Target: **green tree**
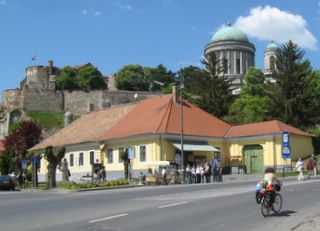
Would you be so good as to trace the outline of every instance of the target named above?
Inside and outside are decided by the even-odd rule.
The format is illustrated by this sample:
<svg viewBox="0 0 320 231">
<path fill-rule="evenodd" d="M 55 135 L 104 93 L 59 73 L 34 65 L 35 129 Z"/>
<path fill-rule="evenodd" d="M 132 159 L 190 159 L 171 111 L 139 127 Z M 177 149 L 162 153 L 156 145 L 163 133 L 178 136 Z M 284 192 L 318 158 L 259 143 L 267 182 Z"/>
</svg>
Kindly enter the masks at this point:
<svg viewBox="0 0 320 231">
<path fill-rule="evenodd" d="M 154 68 L 150 68 L 146 67 L 144 68 L 144 72 L 146 73 L 148 81 L 149 81 L 149 90 L 153 91 L 157 91 L 167 87 L 171 84 L 176 82 L 175 75 L 176 74 L 169 70 L 163 65 L 161 64 Z M 163 86 L 161 86 L 158 84 L 154 82 L 157 81 L 163 84 Z M 151 90 L 150 88 L 151 86 Z"/>
<path fill-rule="evenodd" d="M 128 156 L 128 150 L 126 147 L 124 150 L 120 152 L 120 157 L 123 161 L 124 167 L 124 171 L 125 179 L 128 179 L 129 168 L 129 164 L 130 160 Z"/>
<path fill-rule="evenodd" d="M 77 86 L 75 82 L 76 73 L 74 69 L 72 67 L 68 66 L 61 68 L 59 76 L 56 77 L 56 89 L 59 90 L 76 90 L 77 88 Z"/>
<path fill-rule="evenodd" d="M 142 91 L 146 91 L 148 90 L 149 82 L 146 73 L 144 72 L 144 68 L 140 65 L 127 65 L 123 67 L 116 73 L 116 85 L 117 89 L 121 90 Z"/>
<path fill-rule="evenodd" d="M 305 52 L 296 44 L 290 41 L 281 47 L 276 60 L 276 67 L 272 74 L 272 78 L 277 82 L 272 86 L 270 88 L 270 92 L 269 96 L 271 100 L 269 105 L 274 117 L 284 122 L 303 129 L 310 127 L 314 127 L 319 116 L 318 114 L 319 98 L 317 90 L 317 79 L 315 78 L 309 61 L 303 59 Z"/>
<path fill-rule="evenodd" d="M 106 89 L 107 87 L 102 74 L 101 73 L 96 67 L 91 66 L 87 66 L 82 68 L 81 68 L 77 74 L 75 81 L 78 88 L 79 89 L 88 91 L 93 90 L 99 90 Z"/>
<path fill-rule="evenodd" d="M 40 125 L 39 125 L 35 122 L 31 120 L 25 120 L 27 121 L 22 121 L 19 125 L 16 130 L 13 131 L 5 137 L 4 141 L 4 145 L 6 150 L 9 150 L 8 156 L 5 158 L 12 158 L 15 162 L 15 171 L 20 171 L 21 169 L 20 161 L 27 158 L 26 154 L 27 156 L 28 149 L 29 149 L 40 142 L 41 138 L 41 133 L 42 129 Z"/>
<path fill-rule="evenodd" d="M 265 89 L 266 87 L 265 81 L 265 77 L 261 70 L 256 68 L 250 67 L 247 72 L 244 79 L 245 83 L 238 98 L 234 101 L 232 105 L 230 106 L 228 114 L 225 118 L 229 123 L 235 124 L 239 124 L 257 122 L 263 121 L 267 119 L 268 115 L 268 105 L 269 99 L 266 95 Z"/>
<path fill-rule="evenodd" d="M 45 157 L 48 162 L 48 166 L 47 167 L 48 171 L 47 188 L 54 188 L 57 186 L 56 183 L 56 171 L 57 167 L 61 162 L 61 161 L 65 154 L 65 149 L 66 148 L 62 147 L 56 150 L 54 150 L 52 146 L 50 146 L 45 149 L 45 154 L 44 152 Z"/>
<path fill-rule="evenodd" d="M 6 175 L 12 172 L 16 171 L 15 153 L 15 152 L 14 148 L 9 148 L 11 149 L 8 149 L 2 153 L 0 155 L 0 172 L 2 175 Z"/>
<path fill-rule="evenodd" d="M 218 60 L 214 54 L 210 54 L 209 56 L 202 60 L 202 62 L 206 68 L 202 71 L 198 69 L 193 67 L 180 71 L 179 75 L 182 75 L 184 79 L 193 79 L 191 84 L 186 87 L 192 95 L 197 95 L 196 100 L 193 101 L 204 110 L 213 115 L 221 118 L 227 114 L 229 106 L 233 99 L 232 94 L 230 88 L 230 80 L 226 79 L 223 75 L 224 65 L 223 60 Z M 197 74 L 193 77 L 189 77 L 190 73 Z"/>
</svg>

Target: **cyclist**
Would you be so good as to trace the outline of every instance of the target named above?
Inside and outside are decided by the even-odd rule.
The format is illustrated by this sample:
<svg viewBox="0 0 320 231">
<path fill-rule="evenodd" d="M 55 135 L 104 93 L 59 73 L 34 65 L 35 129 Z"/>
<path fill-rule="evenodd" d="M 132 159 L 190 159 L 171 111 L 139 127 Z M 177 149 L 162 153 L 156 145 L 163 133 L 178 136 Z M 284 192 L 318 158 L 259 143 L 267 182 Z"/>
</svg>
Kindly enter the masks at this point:
<svg viewBox="0 0 320 231">
<path fill-rule="evenodd" d="M 279 191 L 281 186 L 281 182 L 277 177 L 275 174 L 275 172 L 274 168 L 270 167 L 267 167 L 264 172 L 264 176 L 263 181 L 258 182 L 258 183 L 256 186 L 256 202 L 259 204 L 261 201 L 261 192 L 262 194 L 267 190 L 272 192 L 270 200 L 273 201 L 274 197 L 275 190 L 278 191 Z"/>
</svg>

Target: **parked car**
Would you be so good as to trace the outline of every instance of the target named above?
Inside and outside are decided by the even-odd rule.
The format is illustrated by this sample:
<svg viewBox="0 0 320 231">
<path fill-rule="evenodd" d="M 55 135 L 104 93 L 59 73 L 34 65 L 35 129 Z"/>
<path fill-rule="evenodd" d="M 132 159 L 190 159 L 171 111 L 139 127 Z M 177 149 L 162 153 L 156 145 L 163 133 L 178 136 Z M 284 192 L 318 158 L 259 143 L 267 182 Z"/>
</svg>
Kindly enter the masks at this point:
<svg viewBox="0 0 320 231">
<path fill-rule="evenodd" d="M 7 175 L 1 175 L 0 178 L 0 190 L 15 190 L 15 183 L 11 176 Z"/>
</svg>

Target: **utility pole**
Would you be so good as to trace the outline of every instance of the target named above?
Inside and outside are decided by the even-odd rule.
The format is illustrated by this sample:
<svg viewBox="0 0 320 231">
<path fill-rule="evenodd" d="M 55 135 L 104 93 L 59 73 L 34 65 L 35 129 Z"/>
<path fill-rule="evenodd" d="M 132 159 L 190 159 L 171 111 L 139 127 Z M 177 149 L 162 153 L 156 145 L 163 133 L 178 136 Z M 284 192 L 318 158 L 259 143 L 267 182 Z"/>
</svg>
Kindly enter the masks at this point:
<svg viewBox="0 0 320 231">
<path fill-rule="evenodd" d="M 181 183 L 184 183 L 185 168 L 184 167 L 184 134 L 183 123 L 184 125 L 183 116 L 183 97 L 182 92 L 184 88 L 184 81 L 183 76 L 181 70 L 180 71 L 180 107 L 180 127 L 181 131 L 180 133 L 181 151 L 181 172 L 182 176 L 181 179 Z"/>
</svg>

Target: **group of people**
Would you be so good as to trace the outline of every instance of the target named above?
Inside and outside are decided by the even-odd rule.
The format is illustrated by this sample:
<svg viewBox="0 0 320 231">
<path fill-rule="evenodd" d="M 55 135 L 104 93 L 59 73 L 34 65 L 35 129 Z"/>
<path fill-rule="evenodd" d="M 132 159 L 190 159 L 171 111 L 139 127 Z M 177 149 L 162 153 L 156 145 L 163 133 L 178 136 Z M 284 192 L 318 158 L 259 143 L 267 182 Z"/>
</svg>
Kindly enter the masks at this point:
<svg viewBox="0 0 320 231">
<path fill-rule="evenodd" d="M 308 160 L 306 166 L 306 170 L 307 168 L 308 174 L 307 179 L 311 179 L 311 177 L 313 177 L 315 178 L 317 174 L 317 167 L 318 161 L 314 154 L 312 154 L 310 158 Z M 303 180 L 304 178 L 303 173 L 305 169 L 305 165 L 304 161 L 300 158 L 298 158 L 298 161 L 297 161 L 295 166 L 298 171 L 299 171 L 298 180 Z"/>
<path fill-rule="evenodd" d="M 211 177 L 213 182 L 222 182 L 222 168 L 219 161 L 217 159 L 213 159 L 215 160 L 212 160 L 211 164 L 207 161 L 201 164 L 195 164 L 193 165 L 187 164 L 186 169 L 186 174 L 188 181 L 189 184 L 200 183 L 210 183 L 211 181 Z"/>
</svg>

